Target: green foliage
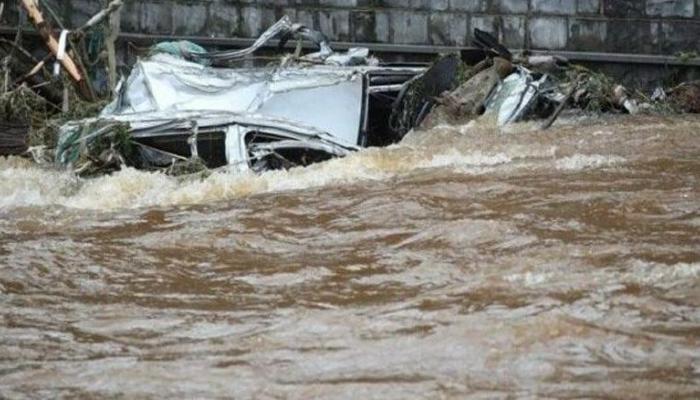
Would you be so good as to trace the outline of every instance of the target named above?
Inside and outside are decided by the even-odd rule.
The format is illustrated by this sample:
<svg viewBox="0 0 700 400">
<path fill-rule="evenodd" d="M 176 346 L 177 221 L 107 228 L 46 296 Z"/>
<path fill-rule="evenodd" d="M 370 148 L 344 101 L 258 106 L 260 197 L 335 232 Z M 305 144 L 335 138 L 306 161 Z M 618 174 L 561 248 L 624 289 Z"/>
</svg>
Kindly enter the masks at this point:
<svg viewBox="0 0 700 400">
<path fill-rule="evenodd" d="M 681 62 L 683 63 L 687 63 L 696 59 L 700 58 L 700 54 L 696 51 L 689 51 L 687 52 L 680 52 L 676 54 L 676 58 Z"/>
<path fill-rule="evenodd" d="M 599 113 L 610 111 L 615 108 L 614 97 L 614 90 L 616 83 L 609 77 L 602 73 L 593 71 L 585 67 L 578 65 L 573 65 L 566 70 L 564 81 L 569 85 L 577 85 L 577 91 L 583 93 L 582 97 L 577 99 L 578 105 L 588 112 Z"/>
<path fill-rule="evenodd" d="M 99 122 L 77 126 L 70 130 L 64 130 L 56 146 L 56 160 L 63 164 L 72 166 L 79 175 L 85 176 L 108 172 L 117 169 L 123 164 L 131 165 L 135 162 L 136 150 L 131 138 L 128 124 L 109 122 Z"/>
<path fill-rule="evenodd" d="M 25 85 L 21 85 L 15 89 L 5 92 L 0 95 L 0 118 L 9 121 L 25 122 L 32 126 L 41 125 L 48 117 L 52 112 L 50 103 Z"/>
<path fill-rule="evenodd" d="M 165 172 L 169 175 L 176 176 L 189 176 L 198 175 L 203 178 L 207 177 L 210 173 L 210 171 L 203 160 L 199 157 L 196 157 L 185 160 L 181 160 L 174 162 L 172 166 Z"/>
<path fill-rule="evenodd" d="M 70 121 L 94 117 L 96 117 L 108 102 L 105 100 L 94 102 L 86 101 L 80 98 L 71 83 L 65 82 L 68 92 L 68 108 L 65 112 L 63 111 L 58 112 L 54 109 L 52 113 L 35 116 L 35 119 L 38 123 L 31 129 L 29 137 L 29 146 L 38 146 L 42 145 L 48 148 L 55 148 L 58 140 L 58 132 L 61 126 Z"/>
<path fill-rule="evenodd" d="M 456 78 L 457 86 L 458 86 L 465 82 L 473 76 L 472 72 L 473 68 L 463 62 L 459 64 L 458 70 Z"/>
</svg>

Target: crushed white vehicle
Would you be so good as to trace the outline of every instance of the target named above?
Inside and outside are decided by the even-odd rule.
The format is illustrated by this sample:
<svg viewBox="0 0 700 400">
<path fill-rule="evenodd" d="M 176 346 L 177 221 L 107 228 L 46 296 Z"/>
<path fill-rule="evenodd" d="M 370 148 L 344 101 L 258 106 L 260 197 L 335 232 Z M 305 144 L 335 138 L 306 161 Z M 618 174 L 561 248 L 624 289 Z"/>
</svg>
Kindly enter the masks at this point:
<svg viewBox="0 0 700 400">
<path fill-rule="evenodd" d="M 441 69 L 439 75 L 422 65 L 382 65 L 364 49 L 352 49 L 345 53 L 334 53 L 322 34 L 292 23 L 284 17 L 262 36 L 251 48 L 237 51 L 208 53 L 177 44 L 180 54 L 158 53 L 137 62 L 128 79 L 118 89 L 116 99 L 95 118 L 71 122 L 62 127 L 55 158 L 62 165 L 73 165 L 84 156 L 103 163 L 109 159 L 147 169 L 163 168 L 179 162 L 195 159 L 201 160 L 209 169 L 223 167 L 239 171 L 260 171 L 301 166 L 345 155 L 366 146 L 380 146 L 398 142 L 430 107 L 433 97 L 450 88 L 457 72 L 458 58 L 454 57 L 433 67 Z M 281 43 L 292 37 L 314 40 L 321 50 L 306 56 L 290 56 L 271 66 L 251 68 L 229 68 L 209 66 L 218 63 L 242 60 L 271 39 L 283 35 Z M 426 93 L 418 104 L 403 102 L 406 87 L 420 83 Z M 128 157 L 115 148 L 115 140 L 97 140 L 101 138 L 113 138 L 121 133 L 126 136 L 132 149 Z"/>
<path fill-rule="evenodd" d="M 443 108 L 446 101 L 462 114 L 465 109 L 475 116 L 485 113 L 496 114 L 499 125 L 517 122 L 534 115 L 551 114 L 555 104 L 563 102 L 562 96 L 546 74 L 535 74 L 525 68 L 512 66 L 510 53 L 487 33 L 476 30 L 476 44 L 501 61 L 486 69 L 473 68 L 474 76 L 455 91 L 462 62 L 458 54 L 443 56 L 431 65 L 382 64 L 361 47 L 342 53 L 334 52 L 323 34 L 291 22 L 286 16 L 271 27 L 249 49 L 209 52 L 190 42 L 164 42 L 154 47 L 155 53 L 135 64 L 128 79 L 120 84 L 116 97 L 96 118 L 70 122 L 61 128 L 55 154 L 56 161 L 81 173 L 126 165 L 144 169 L 173 171 L 177 165 L 198 165 L 203 168 L 258 172 L 302 166 L 346 155 L 364 147 L 389 145 L 398 142 L 412 129 L 420 126 L 436 105 Z M 280 48 L 291 38 L 299 39 L 296 52 L 271 65 L 259 67 L 229 68 L 230 63 L 250 62 L 250 55 L 274 38 L 280 38 Z M 302 40 L 313 41 L 319 48 L 318 52 L 301 56 Z"/>
</svg>

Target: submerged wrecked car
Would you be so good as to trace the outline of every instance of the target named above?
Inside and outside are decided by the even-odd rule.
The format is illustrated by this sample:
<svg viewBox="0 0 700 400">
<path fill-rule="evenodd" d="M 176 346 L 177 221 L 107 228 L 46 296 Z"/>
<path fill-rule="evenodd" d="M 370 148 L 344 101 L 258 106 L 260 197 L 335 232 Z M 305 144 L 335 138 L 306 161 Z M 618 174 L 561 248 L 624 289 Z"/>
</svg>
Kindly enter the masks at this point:
<svg viewBox="0 0 700 400">
<path fill-rule="evenodd" d="M 258 172 L 302 166 L 343 156 L 367 146 L 385 146 L 400 141 L 407 132 L 440 113 L 456 120 L 487 114 L 495 114 L 499 126 L 519 121 L 536 114 L 541 117 L 552 113 L 556 104 L 566 101 L 546 74 L 534 74 L 522 66 L 514 67 L 510 53 L 487 33 L 476 30 L 476 44 L 486 52 L 485 60 L 468 71 L 469 78 L 459 85 L 458 78 L 462 62 L 458 54 L 443 56 L 431 65 L 382 64 L 363 48 L 355 48 L 343 53 L 334 52 L 322 34 L 291 22 L 286 16 L 270 28 L 251 47 L 242 50 L 209 52 L 191 42 L 165 42 L 154 47 L 155 53 L 137 62 L 127 80 L 116 89 L 116 98 L 95 118 L 67 123 L 61 129 L 55 154 L 57 162 L 82 172 L 126 165 L 139 168 L 172 171 L 178 166 L 200 166 L 207 169 L 224 168 L 228 170 Z M 298 39 L 296 52 L 271 65 L 260 67 L 230 68 L 230 64 L 250 60 L 249 56 L 273 38 L 280 38 L 280 47 L 292 38 Z M 319 48 L 318 52 L 301 56 L 301 40 L 313 41 Z"/>
<path fill-rule="evenodd" d="M 95 118 L 71 122 L 62 127 L 56 154 L 57 161 L 64 165 L 74 165 L 81 160 L 96 163 L 116 162 L 143 168 L 157 169 L 194 159 L 200 160 L 209 168 L 225 167 L 239 171 L 251 170 L 255 172 L 301 166 L 345 155 L 362 147 L 385 145 L 399 141 L 430 107 L 431 97 L 449 89 L 457 69 L 457 59 L 440 64 L 441 74 L 430 74 L 428 67 L 412 65 L 383 65 L 370 56 L 367 49 L 352 49 L 345 53 L 333 53 L 322 34 L 291 23 L 288 18 L 283 18 L 262 36 L 251 48 L 237 51 L 208 53 L 189 43 L 176 43 L 169 47 L 177 50 L 158 53 L 137 62 L 128 79 L 118 87 L 116 99 Z M 230 68 L 211 66 L 218 63 L 242 60 L 271 39 L 278 36 L 311 39 L 319 45 L 321 51 L 301 57 L 290 56 L 275 65 L 255 68 Z M 403 101 L 407 88 L 419 81 L 428 94 L 417 104 Z"/>
</svg>

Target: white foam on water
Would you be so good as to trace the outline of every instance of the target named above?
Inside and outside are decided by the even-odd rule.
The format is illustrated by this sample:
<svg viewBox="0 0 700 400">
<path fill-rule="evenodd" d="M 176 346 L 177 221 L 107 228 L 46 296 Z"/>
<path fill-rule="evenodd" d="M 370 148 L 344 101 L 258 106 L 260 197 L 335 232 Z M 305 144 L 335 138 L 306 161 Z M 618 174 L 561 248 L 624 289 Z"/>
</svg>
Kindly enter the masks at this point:
<svg viewBox="0 0 700 400">
<path fill-rule="evenodd" d="M 66 207 L 84 209 L 110 209 L 192 204 L 234 199 L 260 193 L 277 192 L 339 185 L 370 180 L 383 180 L 419 169 L 454 167 L 469 167 L 492 166 L 508 163 L 513 159 L 513 155 L 498 153 L 491 154 L 478 151 L 463 151 L 451 148 L 445 151 L 430 152 L 423 149 L 404 146 L 394 146 L 383 149 L 367 149 L 342 159 L 337 159 L 303 168 L 286 171 L 273 171 L 261 174 L 218 172 L 204 179 L 181 180 L 156 172 L 149 172 L 126 168 L 109 175 L 87 179 L 79 179 L 70 173 L 45 169 L 33 164 L 5 159 L 0 165 L 0 208 L 10 208 L 28 206 L 62 205 Z"/>
<path fill-rule="evenodd" d="M 257 274 L 242 276 L 235 279 L 257 287 L 262 286 L 291 286 L 308 284 L 326 279 L 335 274 L 329 269 L 324 267 L 318 268 L 307 268 L 294 272 L 285 272 L 268 275 L 261 275 Z"/>
<path fill-rule="evenodd" d="M 480 167 L 500 165 L 513 161 L 513 157 L 504 153 L 489 154 L 478 151 L 468 154 L 461 154 L 458 150 L 454 149 L 442 154 L 437 154 L 424 162 L 419 163 L 418 166 L 424 168 L 436 168 L 452 166 L 473 166 Z"/>
<path fill-rule="evenodd" d="M 622 276 L 626 280 L 642 284 L 666 288 L 685 283 L 692 284 L 697 284 L 700 279 L 700 263 L 686 263 L 666 264 L 651 262 L 640 260 L 634 260 L 631 264 L 631 268 Z"/>
<path fill-rule="evenodd" d="M 505 281 L 512 283 L 516 283 L 521 284 L 525 286 L 537 286 L 546 283 L 550 281 L 555 277 L 555 273 L 543 272 L 534 272 L 528 271 L 528 272 L 516 274 L 506 275 L 504 278 Z"/>
<path fill-rule="evenodd" d="M 217 172 L 204 179 L 179 179 L 155 172 L 149 172 L 126 168 L 110 175 L 88 179 L 80 179 L 68 172 L 46 169 L 19 158 L 0 159 L 0 208 L 57 205 L 71 208 L 107 210 L 159 206 L 188 205 L 230 200 L 257 194 L 343 185 L 372 180 L 384 180 L 426 169 L 447 169 L 450 173 L 467 174 L 483 174 L 509 167 L 538 168 L 551 168 L 554 161 L 556 168 L 563 170 L 577 170 L 610 166 L 626 161 L 620 157 L 596 155 L 575 155 L 560 159 L 556 158 L 556 147 L 551 144 L 523 143 L 508 141 L 505 135 L 497 137 L 488 121 L 451 127 L 440 127 L 432 130 L 409 134 L 404 143 L 384 148 L 365 149 L 347 157 L 288 171 L 274 171 L 261 174 Z M 524 160 L 528 163 L 517 163 Z"/>
<path fill-rule="evenodd" d="M 571 171 L 575 171 L 587 169 L 600 168 L 618 165 L 625 162 L 626 158 L 615 156 L 608 156 L 596 154 L 592 155 L 576 154 L 575 155 L 566 157 L 556 160 L 555 166 L 558 170 Z"/>
<path fill-rule="evenodd" d="M 504 281 L 526 287 L 535 287 L 546 285 L 550 288 L 558 282 L 578 282 L 584 286 L 595 286 L 598 291 L 618 291 L 626 287 L 618 283 L 623 282 L 666 289 L 682 286 L 693 287 L 700 283 L 700 263 L 684 263 L 668 264 L 652 262 L 636 259 L 632 259 L 622 267 L 616 267 L 593 271 L 586 269 L 581 269 L 578 273 L 567 269 L 571 265 L 563 265 L 559 268 L 541 268 L 535 271 L 526 271 L 507 275 L 503 277 Z M 605 284 L 611 282 L 618 282 L 607 288 Z M 581 278 L 573 278 L 580 274 Z"/>
<path fill-rule="evenodd" d="M 53 203 L 77 186 L 78 180 L 72 175 L 64 172 L 44 169 L 18 158 L 11 157 L 9 158 L 0 158 L 0 208 L 49 205 Z"/>
</svg>

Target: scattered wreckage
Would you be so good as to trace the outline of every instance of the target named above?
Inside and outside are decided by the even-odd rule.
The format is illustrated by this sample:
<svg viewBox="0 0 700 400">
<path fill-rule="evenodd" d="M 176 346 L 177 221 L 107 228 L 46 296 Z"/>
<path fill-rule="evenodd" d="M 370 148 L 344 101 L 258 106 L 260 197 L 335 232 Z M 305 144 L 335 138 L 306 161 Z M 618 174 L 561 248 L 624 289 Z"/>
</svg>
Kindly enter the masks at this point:
<svg viewBox="0 0 700 400">
<path fill-rule="evenodd" d="M 364 49 L 351 49 L 345 53 L 334 53 L 323 34 L 292 23 L 286 16 L 269 29 L 248 49 L 210 53 L 188 42 L 165 43 L 156 47 L 160 52 L 137 62 L 128 79 L 118 88 L 116 98 L 95 118 L 71 122 L 61 127 L 55 160 L 63 165 L 76 166 L 81 172 L 95 166 L 126 164 L 145 169 L 169 169 L 180 163 L 240 171 L 262 171 L 295 167 L 344 156 L 363 147 L 388 145 L 400 141 L 407 132 L 421 125 L 437 105 L 438 110 L 452 100 L 451 113 L 464 115 L 495 114 L 500 125 L 516 122 L 544 109 L 551 114 L 564 97 L 547 74 L 536 74 L 521 66 L 513 67 L 509 53 L 485 32 L 476 31 L 482 47 L 490 51 L 498 50 L 490 68 L 472 72 L 475 76 L 453 95 L 461 63 L 458 55 L 445 56 L 431 66 L 381 64 Z M 314 41 L 321 50 L 305 56 L 289 56 L 276 65 L 258 68 L 224 68 L 210 65 L 244 59 L 270 40 L 280 36 L 283 45 L 291 36 Z M 465 99 L 470 99 L 472 106 L 468 111 L 464 107 Z"/>
<path fill-rule="evenodd" d="M 530 119 L 544 120 L 543 130 L 551 125 L 567 106 L 597 111 L 618 110 L 635 114 L 646 106 L 603 75 L 569 64 L 565 59 L 551 56 L 514 56 L 488 33 L 476 29 L 474 35 L 478 62 L 472 66 L 463 63 L 464 53 L 441 56 L 434 64 L 382 64 L 364 48 L 355 48 L 342 53 L 333 51 L 326 37 L 284 17 L 259 37 L 251 47 L 245 49 L 209 52 L 192 42 L 163 42 L 153 47 L 150 55 L 137 61 L 127 79 L 122 79 L 114 90 L 113 100 L 94 117 L 61 122 L 57 133 L 44 145 L 53 151 L 53 161 L 82 175 L 106 172 L 125 165 L 143 169 L 179 174 L 215 169 L 259 172 L 303 166 L 337 157 L 343 157 L 364 147 L 385 146 L 398 142 L 412 129 L 430 127 L 440 123 L 463 123 L 485 114 L 491 115 L 499 126 Z M 229 67 L 242 62 L 249 66 L 252 54 L 277 37 L 280 50 L 290 40 L 297 39 L 296 51 L 264 67 Z M 659 98 L 696 95 L 698 85 L 686 85 L 658 94 Z M 92 20 L 100 21 L 119 9 L 121 0 L 112 0 L 107 8 Z M 78 93 L 91 92 L 89 79 L 74 80 Z M 318 52 L 302 55 L 302 41 L 311 41 L 318 46 Z M 62 40 L 58 50 L 49 45 L 52 53 L 65 54 L 66 40 Z M 31 70 L 35 74 L 43 68 L 43 61 Z M 37 14 L 32 19 L 41 19 L 37 8 L 27 8 Z M 31 155 L 45 154 L 30 147 Z M 73 53 L 79 66 L 80 57 Z"/>
<path fill-rule="evenodd" d="M 343 156 L 367 146 L 379 146 L 397 142 L 420 121 L 420 114 L 430 109 L 434 97 L 451 88 L 459 62 L 457 57 L 447 58 L 430 68 L 411 65 L 382 65 L 370 56 L 367 49 L 352 49 L 345 53 L 334 53 L 321 33 L 293 24 L 285 17 L 263 34 L 251 48 L 230 52 L 207 53 L 185 42 L 168 46 L 172 50 L 153 55 L 136 63 L 129 78 L 117 90 L 116 98 L 95 118 L 71 122 L 62 127 L 56 152 L 56 161 L 63 165 L 73 165 L 86 160 L 93 165 L 121 163 L 147 169 L 169 168 L 178 163 L 200 162 L 209 169 L 224 167 L 235 171 L 285 169 Z M 226 68 L 209 66 L 213 62 L 242 60 L 273 37 L 297 35 L 317 41 L 320 52 L 283 60 L 281 64 L 258 68 Z M 406 87 L 420 85 L 425 94 L 409 111 L 403 101 Z M 115 138 L 128 136 L 127 143 Z M 106 137 L 116 140 L 97 140 Z"/>
</svg>

